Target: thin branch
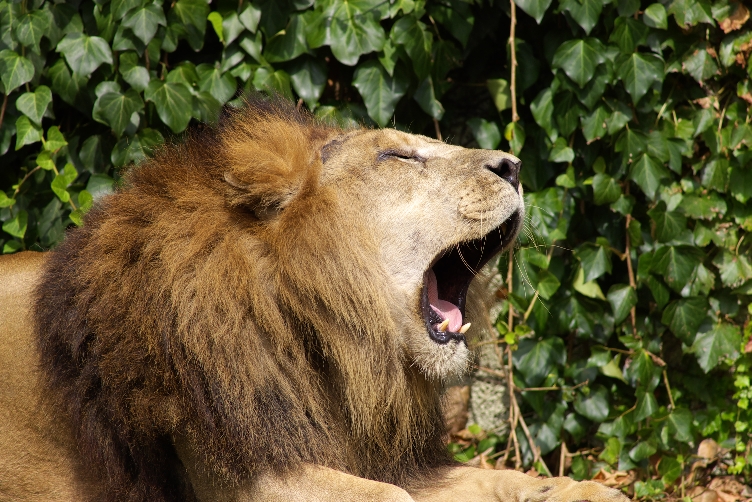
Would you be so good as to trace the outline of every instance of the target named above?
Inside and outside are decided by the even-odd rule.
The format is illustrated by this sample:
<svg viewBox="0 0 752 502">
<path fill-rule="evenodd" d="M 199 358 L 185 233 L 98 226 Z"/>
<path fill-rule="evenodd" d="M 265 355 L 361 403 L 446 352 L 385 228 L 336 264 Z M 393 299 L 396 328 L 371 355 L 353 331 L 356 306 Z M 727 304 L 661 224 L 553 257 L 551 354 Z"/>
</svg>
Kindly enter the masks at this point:
<svg viewBox="0 0 752 502">
<path fill-rule="evenodd" d="M 509 253 L 509 261 L 507 275 L 506 279 L 508 295 L 507 293 L 507 299 L 509 311 L 508 312 L 508 331 L 511 332 L 513 331 L 514 314 L 514 308 L 511 301 L 511 295 L 513 291 L 513 275 L 514 267 L 513 269 L 514 259 L 514 248 L 510 246 Z M 510 355 L 511 358 L 511 352 Z"/>
<path fill-rule="evenodd" d="M 433 118 L 433 121 L 437 140 L 442 141 L 442 135 L 440 130 L 439 121 L 435 118 Z"/>
<path fill-rule="evenodd" d="M 672 411 L 674 408 L 675 410 L 675 405 L 672 394 L 667 375 L 667 372 L 664 368 L 663 373 L 663 378 L 665 386 L 667 390 L 668 395 Z"/>
<path fill-rule="evenodd" d="M 629 284 L 635 293 L 637 289 L 631 257 L 631 243 L 629 231 L 629 227 L 632 220 L 631 213 L 626 215 L 626 222 L 625 227 L 626 231 L 625 248 L 625 252 L 627 264 L 629 280 Z M 630 314 L 633 336 L 637 338 L 636 319 L 636 306 L 633 306 L 630 310 Z M 629 182 L 627 182 L 625 189 L 626 196 L 629 196 Z"/>
<path fill-rule="evenodd" d="M 6 111 L 8 100 L 8 95 L 7 92 L 4 96 L 2 107 L 0 110 L 0 126 L 1 128 L 4 118 L 4 116 Z"/>
<path fill-rule="evenodd" d="M 516 6 L 514 0 L 510 0 L 511 15 L 510 34 L 509 41 L 510 45 L 511 63 L 510 94 L 511 92 L 512 120 L 513 122 L 517 122 L 519 118 L 517 111 L 516 94 L 516 70 L 517 64 L 515 38 L 516 22 Z"/>
<path fill-rule="evenodd" d="M 20 189 L 24 182 L 33 174 L 38 170 L 42 168 L 39 166 L 37 166 L 34 168 L 25 175 L 23 179 L 19 182 L 11 197 L 13 200 L 17 196 L 20 191 Z"/>
</svg>

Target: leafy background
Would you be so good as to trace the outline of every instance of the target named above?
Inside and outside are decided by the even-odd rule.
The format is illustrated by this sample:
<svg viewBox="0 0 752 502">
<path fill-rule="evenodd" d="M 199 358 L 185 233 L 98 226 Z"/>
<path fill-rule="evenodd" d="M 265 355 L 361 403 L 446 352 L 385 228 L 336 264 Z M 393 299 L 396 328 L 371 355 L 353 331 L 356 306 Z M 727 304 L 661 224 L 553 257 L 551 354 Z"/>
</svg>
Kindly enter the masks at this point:
<svg viewBox="0 0 752 502">
<path fill-rule="evenodd" d="M 459 458 L 557 470 L 579 479 L 628 473 L 628 489 L 639 497 L 684 496 L 704 473 L 737 475 L 743 482 L 752 471 L 750 317 L 752 224 L 751 25 L 748 6 L 734 0 L 516 0 L 516 4 L 497 0 L 257 0 L 249 1 L 160 0 L 0 1 L 0 220 L 2 253 L 52 248 L 98 198 L 112 190 L 120 168 L 140 161 L 165 139 L 214 120 L 221 105 L 234 105 L 241 90 L 270 90 L 297 100 L 325 120 L 400 128 L 468 146 L 509 150 L 521 157 L 529 218 L 518 249 L 499 265 L 509 281 L 498 293 L 504 302 L 497 324 L 505 365 L 513 369 L 518 413 L 512 413 L 512 440 L 472 428 L 450 446 Z"/>
</svg>

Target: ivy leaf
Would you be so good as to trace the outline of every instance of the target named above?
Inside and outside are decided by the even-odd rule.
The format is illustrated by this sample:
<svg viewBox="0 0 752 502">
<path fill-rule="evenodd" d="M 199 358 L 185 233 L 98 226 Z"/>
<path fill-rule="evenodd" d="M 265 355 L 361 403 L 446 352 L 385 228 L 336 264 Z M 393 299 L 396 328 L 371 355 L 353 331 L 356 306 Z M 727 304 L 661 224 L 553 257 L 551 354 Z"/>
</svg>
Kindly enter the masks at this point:
<svg viewBox="0 0 752 502">
<path fill-rule="evenodd" d="M 650 27 L 660 29 L 667 29 L 667 15 L 665 7 L 659 3 L 653 3 L 644 10 L 643 15 L 643 22 Z"/>
<path fill-rule="evenodd" d="M 258 90 L 277 93 L 291 99 L 292 95 L 290 80 L 289 74 L 282 70 L 272 71 L 267 68 L 259 68 L 256 72 L 253 79 L 253 85 Z"/>
<path fill-rule="evenodd" d="M 125 81 L 135 90 L 141 92 L 145 90 L 149 83 L 150 79 L 149 72 L 145 67 L 138 65 L 138 58 L 136 54 L 130 51 L 121 53 L 119 57 L 119 71 Z"/>
<path fill-rule="evenodd" d="M 596 24 L 601 13 L 603 6 L 602 0 L 561 0 L 560 4 L 560 8 L 569 12 L 572 17 L 583 29 L 588 36 Z"/>
<path fill-rule="evenodd" d="M 591 389 L 590 394 L 586 396 L 582 393 L 578 392 L 575 398 L 574 405 L 574 409 L 579 413 L 589 419 L 597 423 L 605 421 L 608 417 L 610 407 L 609 402 L 608 391 L 601 385 Z"/>
<path fill-rule="evenodd" d="M 315 108 L 326 84 L 327 72 L 327 67 L 316 58 L 307 56 L 296 59 L 290 70 L 290 77 L 293 87 L 296 92 L 306 103 L 310 109 Z"/>
<path fill-rule="evenodd" d="M 143 7 L 129 11 L 125 16 L 121 25 L 131 29 L 134 34 L 147 46 L 157 32 L 158 26 L 166 26 L 166 20 L 162 8 L 153 3 L 149 3 Z"/>
<path fill-rule="evenodd" d="M 391 37 L 394 42 L 403 46 L 410 57 L 416 74 L 420 78 L 425 78 L 430 74 L 431 68 L 431 56 L 432 52 L 433 36 L 427 29 L 424 23 L 418 21 L 415 16 L 411 15 L 402 18 L 396 22 L 392 28 Z"/>
<path fill-rule="evenodd" d="M 395 71 L 394 77 L 390 77 L 384 68 L 376 61 L 371 60 L 359 65 L 354 74 L 353 83 L 363 98 L 368 114 L 379 126 L 384 127 L 392 117 L 396 104 L 402 96 L 406 93 L 409 82 L 399 71 Z"/>
<path fill-rule="evenodd" d="M 650 457 L 657 452 L 657 448 L 653 441 L 649 440 L 645 441 L 641 441 L 637 442 L 633 448 L 629 451 L 628 455 L 633 461 L 638 462 Z"/>
<path fill-rule="evenodd" d="M 530 105 L 530 108 L 534 118 L 539 126 L 544 129 L 551 141 L 555 141 L 558 135 L 558 134 L 553 125 L 552 119 L 554 110 L 553 103 L 553 92 L 551 88 L 547 88 L 539 92 L 539 93 Z"/>
<path fill-rule="evenodd" d="M 87 80 L 84 76 L 72 75 L 69 69 L 62 58 L 61 58 L 47 70 L 47 75 L 50 79 L 52 83 L 52 90 L 62 98 L 62 100 L 69 104 L 75 104 L 76 99 L 81 89 L 85 88 Z"/>
<path fill-rule="evenodd" d="M 331 43 L 330 47 L 334 56 L 345 65 L 352 66 L 357 63 L 360 55 L 381 50 L 386 40 L 386 36 L 374 9 L 370 9 L 367 3 L 354 2 L 343 0 L 332 0 L 333 4 L 329 31 Z M 410 18 L 407 16 L 400 19 L 392 29 L 394 30 L 399 23 Z"/>
<path fill-rule="evenodd" d="M 148 101 L 153 102 L 158 114 L 160 118 L 175 134 L 185 130 L 191 118 L 192 106 L 192 96 L 190 91 L 185 84 L 177 82 L 165 82 L 158 80 L 152 80 L 145 91 L 144 98 Z"/>
<path fill-rule="evenodd" d="M 468 4 L 461 2 L 452 2 L 447 6 L 440 4 L 427 5 L 429 15 L 448 30 L 464 47 L 466 47 L 473 28 L 474 21 L 474 17 Z"/>
<path fill-rule="evenodd" d="M 713 263 L 719 270 L 721 274 L 721 280 L 726 287 L 737 287 L 752 277 L 752 268 L 747 257 L 740 254 L 735 254 L 725 248 L 714 258 Z"/>
<path fill-rule="evenodd" d="M 133 89 L 128 89 L 125 93 L 115 92 L 108 92 L 98 97 L 94 105 L 92 116 L 94 119 L 111 127 L 116 136 L 121 136 L 130 122 L 133 114 L 143 109 L 144 104 L 138 92 Z"/>
<path fill-rule="evenodd" d="M 666 211 L 666 204 L 662 201 L 655 207 L 647 212 L 655 224 L 655 231 L 656 237 L 659 242 L 668 242 L 679 236 L 687 228 L 687 220 L 684 215 L 677 211 Z"/>
<path fill-rule="evenodd" d="M 719 68 L 715 61 L 714 57 L 709 52 L 709 50 L 715 50 L 704 42 L 697 45 L 691 53 L 682 61 L 682 66 L 685 71 L 701 84 L 706 80 L 718 73 Z"/>
<path fill-rule="evenodd" d="M 609 204 L 618 200 L 622 193 L 621 187 L 617 181 L 609 175 L 603 173 L 599 173 L 594 176 L 592 185 L 593 191 L 594 201 L 596 205 Z"/>
<path fill-rule="evenodd" d="M 672 301 L 663 312 L 661 319 L 662 324 L 667 325 L 673 334 L 687 345 L 691 345 L 694 341 L 697 330 L 704 319 L 708 308 L 708 304 L 707 299 L 698 296 Z"/>
<path fill-rule="evenodd" d="M 467 123 L 470 128 L 474 138 L 481 148 L 493 150 L 497 148 L 501 140 L 501 133 L 496 122 L 491 122 L 481 118 L 476 117 L 469 120 Z"/>
<path fill-rule="evenodd" d="M 430 76 L 423 80 L 414 93 L 414 98 L 420 106 L 422 110 L 432 117 L 438 120 L 442 118 L 445 111 L 441 102 L 436 99 L 433 82 Z"/>
<path fill-rule="evenodd" d="M 196 68 L 199 90 L 209 92 L 220 104 L 224 104 L 234 96 L 237 90 L 237 83 L 234 77 L 228 72 L 223 73 L 218 69 L 207 64 L 199 64 Z"/>
<path fill-rule="evenodd" d="M 567 143 L 563 137 L 558 137 L 554 143 L 547 159 L 552 162 L 562 162 L 571 163 L 575 157 L 574 151 Z"/>
<path fill-rule="evenodd" d="M 629 177 L 638 184 L 647 197 L 652 199 L 655 195 L 655 193 L 661 184 L 661 180 L 668 177 L 669 173 L 663 165 L 648 154 L 642 154 L 633 162 L 630 170 Z"/>
<path fill-rule="evenodd" d="M 604 62 L 604 56 L 605 48 L 600 41 L 594 38 L 585 38 L 587 39 L 571 40 L 564 43 L 556 50 L 551 67 L 562 69 L 564 73 L 582 88 L 593 77 L 596 66 Z"/>
<path fill-rule="evenodd" d="M 599 106 L 588 115 L 581 117 L 582 129 L 583 134 L 587 142 L 590 143 L 604 136 L 607 132 L 607 121 L 610 115 L 604 106 Z"/>
<path fill-rule="evenodd" d="M 12 218 L 6 221 L 2 226 L 2 230 L 16 238 L 22 239 L 25 235 L 28 223 L 28 212 L 21 210 Z"/>
<path fill-rule="evenodd" d="M 649 30 L 645 24 L 631 18 L 619 17 L 614 22 L 614 30 L 609 38 L 609 42 L 615 43 L 619 48 L 623 54 L 632 54 L 638 46 L 645 43 Z"/>
<path fill-rule="evenodd" d="M 622 284 L 616 284 L 611 287 L 608 292 L 607 297 L 612 309 L 615 324 L 621 323 L 626 318 L 630 311 L 637 303 L 637 296 L 635 290 L 631 286 Z"/>
<path fill-rule="evenodd" d="M 727 206 L 726 201 L 715 192 L 711 192 L 710 194 L 702 196 L 694 195 L 686 195 L 682 200 L 680 207 L 685 214 L 691 218 L 696 219 L 713 219 L 718 216 L 723 216 L 727 210 Z"/>
<path fill-rule="evenodd" d="M 607 247 L 587 243 L 576 251 L 576 257 L 580 260 L 584 274 L 584 282 L 587 283 L 596 279 L 606 273 L 611 273 L 612 268 L 611 253 Z"/>
<path fill-rule="evenodd" d="M 651 270 L 663 276 L 669 286 L 676 291 L 681 291 L 691 278 L 694 273 L 696 268 L 702 262 L 702 253 L 696 248 L 689 246 L 665 246 L 658 249 L 653 256 Z"/>
<path fill-rule="evenodd" d="M 676 408 L 668 417 L 668 421 L 669 427 L 676 440 L 686 442 L 691 441 L 693 438 L 692 429 L 693 415 L 689 410 L 681 408 Z"/>
<path fill-rule="evenodd" d="M 307 50 L 306 31 L 304 16 L 300 14 L 294 14 L 290 19 L 285 29 L 276 34 L 269 39 L 264 50 L 264 55 L 267 61 L 272 62 L 279 62 L 292 60 L 302 54 Z"/>
<path fill-rule="evenodd" d="M 634 420 L 640 421 L 653 415 L 659 408 L 658 403 L 652 391 L 648 391 L 642 388 L 637 389 L 636 395 L 637 399 Z"/>
<path fill-rule="evenodd" d="M 515 0 L 515 4 L 521 8 L 526 13 L 535 19 L 538 24 L 540 24 L 546 11 L 551 4 L 552 0 Z"/>
<path fill-rule="evenodd" d="M 486 82 L 487 87 L 496 107 L 499 112 L 511 108 L 511 92 L 508 81 L 504 79 L 488 79 Z"/>
<path fill-rule="evenodd" d="M 0 78 L 5 89 L 5 93 L 8 94 L 20 86 L 30 81 L 34 75 L 34 67 L 31 61 L 11 50 L 5 49 L 0 52 Z"/>
<path fill-rule="evenodd" d="M 112 53 L 110 47 L 104 39 L 96 36 L 89 36 L 79 32 L 68 33 L 65 38 L 58 43 L 56 51 L 63 54 L 68 65 L 72 69 L 74 74 L 83 76 L 91 74 L 95 70 L 102 64 L 106 63 L 113 64 Z"/>
<path fill-rule="evenodd" d="M 559 288 L 561 284 L 557 277 L 547 270 L 542 270 L 538 272 L 538 282 L 536 288 L 539 293 L 540 297 L 546 300 L 550 299 L 556 292 Z"/>
<path fill-rule="evenodd" d="M 18 150 L 26 145 L 36 143 L 42 139 L 42 131 L 40 127 L 32 123 L 27 116 L 23 115 L 16 120 L 16 143 L 15 150 Z"/>
<path fill-rule="evenodd" d="M 16 104 L 17 109 L 23 113 L 33 122 L 38 125 L 41 125 L 41 121 L 44 114 L 52 100 L 52 94 L 48 86 L 40 85 L 32 92 L 27 92 L 18 97 Z"/>
<path fill-rule="evenodd" d="M 715 367 L 724 359 L 729 359 L 734 362 L 739 355 L 738 349 L 741 344 L 741 336 L 739 328 L 737 326 L 725 323 L 719 323 L 710 330 L 704 333 L 699 333 L 696 338 L 692 347 L 697 358 L 698 363 L 706 374 Z"/>
<path fill-rule="evenodd" d="M 542 340 L 538 340 L 526 339 L 520 340 L 518 349 L 513 352 L 513 356 L 515 368 L 523 375 L 527 384 L 531 386 L 540 385 L 554 366 L 563 364 L 566 357 L 566 351 L 563 341 L 557 337 L 550 337 Z"/>
<path fill-rule="evenodd" d="M 627 91 L 635 104 L 645 95 L 647 91 L 654 83 L 663 81 L 664 73 L 664 62 L 657 56 L 651 53 L 640 53 L 636 52 L 622 59 L 617 69 L 617 74 L 621 79 Z"/>
<path fill-rule="evenodd" d="M 178 34 L 186 39 L 194 51 L 199 51 L 203 46 L 207 18 L 210 10 L 209 6 L 205 0 L 177 0 L 169 11 L 170 25 L 172 29 L 177 30 Z"/>
<path fill-rule="evenodd" d="M 57 126 L 53 126 L 48 129 L 47 134 L 47 139 L 44 145 L 45 150 L 49 152 L 55 152 L 68 144 L 63 135 Z"/>
<path fill-rule="evenodd" d="M 31 49 L 39 55 L 40 49 L 39 44 L 43 36 L 47 31 L 49 27 L 49 18 L 40 10 L 35 10 L 22 15 L 15 29 L 15 33 L 18 40 L 21 44 Z"/>
</svg>

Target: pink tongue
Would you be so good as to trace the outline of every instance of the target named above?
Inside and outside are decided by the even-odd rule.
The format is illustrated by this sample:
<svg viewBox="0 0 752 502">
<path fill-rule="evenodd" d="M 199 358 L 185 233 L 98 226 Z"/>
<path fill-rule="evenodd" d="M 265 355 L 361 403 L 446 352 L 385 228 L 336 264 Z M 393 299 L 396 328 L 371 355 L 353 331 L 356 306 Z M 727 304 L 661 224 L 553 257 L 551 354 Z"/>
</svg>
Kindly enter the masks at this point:
<svg viewBox="0 0 752 502">
<path fill-rule="evenodd" d="M 462 325 L 462 315 L 458 307 L 452 303 L 438 298 L 437 280 L 433 270 L 428 270 L 428 297 L 431 308 L 443 319 L 449 321 L 448 330 L 452 332 L 458 332 Z"/>
</svg>

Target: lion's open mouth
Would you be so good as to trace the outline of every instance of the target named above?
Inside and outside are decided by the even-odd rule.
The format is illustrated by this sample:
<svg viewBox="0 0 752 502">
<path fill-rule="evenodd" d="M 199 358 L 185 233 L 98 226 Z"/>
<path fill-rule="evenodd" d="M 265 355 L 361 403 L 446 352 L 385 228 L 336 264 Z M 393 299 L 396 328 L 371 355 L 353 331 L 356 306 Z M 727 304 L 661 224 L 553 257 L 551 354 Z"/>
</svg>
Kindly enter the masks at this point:
<svg viewBox="0 0 752 502">
<path fill-rule="evenodd" d="M 428 333 L 432 340 L 440 344 L 445 344 L 452 340 L 466 343 L 465 332 L 470 328 L 470 323 L 464 323 L 465 304 L 468 288 L 473 278 L 485 264 L 511 242 L 516 235 L 521 219 L 519 212 L 516 212 L 503 223 L 481 238 L 457 244 L 441 253 L 425 273 L 421 304 L 422 313 Z"/>
</svg>

